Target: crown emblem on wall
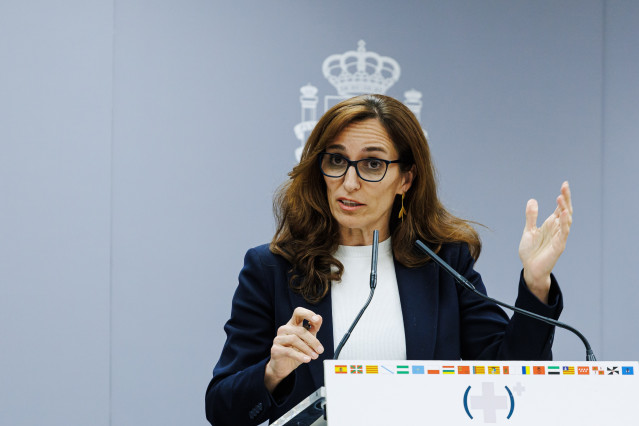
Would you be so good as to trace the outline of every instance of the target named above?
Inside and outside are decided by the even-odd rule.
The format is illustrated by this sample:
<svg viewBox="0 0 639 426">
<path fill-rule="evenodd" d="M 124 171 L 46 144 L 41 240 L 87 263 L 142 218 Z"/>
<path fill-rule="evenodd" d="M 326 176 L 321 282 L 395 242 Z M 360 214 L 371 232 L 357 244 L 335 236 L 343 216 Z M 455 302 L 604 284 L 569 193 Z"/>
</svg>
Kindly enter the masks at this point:
<svg viewBox="0 0 639 426">
<path fill-rule="evenodd" d="M 401 69 L 398 63 L 393 58 L 381 55 L 366 50 L 364 40 L 359 40 L 357 50 L 348 51 L 342 54 L 333 54 L 326 58 L 322 65 L 323 76 L 336 88 L 338 95 L 324 95 L 324 111 L 343 100 L 359 95 L 372 93 L 383 94 L 400 79 Z M 300 88 L 301 120 L 294 128 L 295 136 L 301 142 L 295 151 L 296 158 L 299 162 L 306 139 L 317 123 L 318 89 L 310 83 Z M 421 120 L 422 92 L 412 89 L 404 92 L 404 104 L 414 113 L 418 120 Z"/>
<path fill-rule="evenodd" d="M 355 95 L 365 93 L 373 93 L 384 94 L 400 77 L 400 66 L 393 58 L 382 56 L 374 52 L 366 51 L 365 42 L 360 40 L 356 51 L 352 50 L 344 53 L 331 55 L 324 60 L 322 67 L 324 77 L 336 88 L 339 95 Z"/>
</svg>

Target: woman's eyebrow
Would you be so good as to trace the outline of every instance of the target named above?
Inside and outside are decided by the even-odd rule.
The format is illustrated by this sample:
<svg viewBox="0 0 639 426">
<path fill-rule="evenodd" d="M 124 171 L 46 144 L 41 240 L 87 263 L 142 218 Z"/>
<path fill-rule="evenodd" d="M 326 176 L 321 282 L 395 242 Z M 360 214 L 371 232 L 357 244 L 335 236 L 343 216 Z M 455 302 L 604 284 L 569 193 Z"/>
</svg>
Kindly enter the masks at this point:
<svg viewBox="0 0 639 426">
<path fill-rule="evenodd" d="M 341 144 L 331 144 L 325 147 L 327 148 L 324 149 L 332 149 L 340 151 L 342 151 L 342 152 L 346 150 L 345 146 Z"/>
<path fill-rule="evenodd" d="M 382 146 L 368 146 L 363 149 L 364 152 L 375 152 L 388 153 L 388 151 Z"/>
<path fill-rule="evenodd" d="M 367 146 L 362 149 L 362 152 L 368 153 L 373 152 L 389 153 L 385 147 L 381 146 Z M 337 151 L 344 152 L 346 151 L 346 147 L 344 145 L 340 144 L 331 144 L 326 147 L 326 149 L 336 150 Z"/>
</svg>

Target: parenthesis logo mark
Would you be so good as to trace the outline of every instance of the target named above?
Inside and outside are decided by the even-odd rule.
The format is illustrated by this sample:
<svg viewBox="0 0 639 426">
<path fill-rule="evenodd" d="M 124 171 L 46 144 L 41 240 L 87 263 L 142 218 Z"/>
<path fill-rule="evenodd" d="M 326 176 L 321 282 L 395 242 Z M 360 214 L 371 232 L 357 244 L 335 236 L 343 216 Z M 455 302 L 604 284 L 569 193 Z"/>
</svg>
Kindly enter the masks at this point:
<svg viewBox="0 0 639 426">
<path fill-rule="evenodd" d="M 508 386 L 505 386 L 505 388 L 508 393 L 510 399 L 511 405 L 510 411 L 507 417 L 507 419 L 510 419 L 514 411 L 515 403 L 513 395 Z"/>
<path fill-rule="evenodd" d="M 468 395 L 471 388 L 469 385 L 465 392 L 463 400 L 465 410 L 470 419 L 473 419 L 473 417 L 470 412 L 468 406 Z"/>
</svg>

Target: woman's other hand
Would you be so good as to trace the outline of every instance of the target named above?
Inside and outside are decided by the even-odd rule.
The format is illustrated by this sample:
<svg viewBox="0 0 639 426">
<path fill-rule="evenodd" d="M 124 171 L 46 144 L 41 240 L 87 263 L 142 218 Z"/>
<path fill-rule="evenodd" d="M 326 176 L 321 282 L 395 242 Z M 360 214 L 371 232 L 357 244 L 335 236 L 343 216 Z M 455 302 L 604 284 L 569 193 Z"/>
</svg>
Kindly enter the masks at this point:
<svg viewBox="0 0 639 426">
<path fill-rule="evenodd" d="M 561 193 L 557 198 L 557 207 L 538 229 L 536 225 L 538 214 L 538 202 L 533 199 L 529 200 L 526 207 L 526 223 L 519 247 L 519 254 L 524 270 L 524 279 L 531 292 L 537 296 L 543 303 L 548 303 L 548 294 L 551 282 L 550 274 L 560 256 L 565 248 L 572 221 L 573 210 L 571 200 L 571 194 L 568 182 L 564 182 L 561 187 Z"/>
</svg>

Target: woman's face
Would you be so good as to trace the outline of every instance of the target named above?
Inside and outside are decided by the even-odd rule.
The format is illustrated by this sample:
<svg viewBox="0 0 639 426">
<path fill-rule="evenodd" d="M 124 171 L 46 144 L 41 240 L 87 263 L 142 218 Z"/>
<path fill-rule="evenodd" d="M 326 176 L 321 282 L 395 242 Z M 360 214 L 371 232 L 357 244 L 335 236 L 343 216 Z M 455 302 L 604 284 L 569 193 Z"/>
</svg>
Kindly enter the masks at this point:
<svg viewBox="0 0 639 426">
<path fill-rule="evenodd" d="M 350 166 L 344 176 L 337 178 L 324 176 L 327 188 L 328 201 L 332 215 L 339 224 L 340 236 L 340 245 L 372 245 L 373 231 L 378 229 L 381 242 L 390 236 L 389 226 L 392 207 L 395 196 L 408 190 L 412 182 L 413 172 L 401 172 L 399 164 L 389 164 L 386 174 L 380 182 L 366 182 L 358 176 L 354 166 Z M 384 127 L 375 119 L 369 119 L 364 121 L 351 124 L 340 133 L 326 148 L 326 152 L 339 154 L 352 161 L 371 158 L 393 161 L 398 159 L 398 154 Z"/>
</svg>

